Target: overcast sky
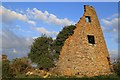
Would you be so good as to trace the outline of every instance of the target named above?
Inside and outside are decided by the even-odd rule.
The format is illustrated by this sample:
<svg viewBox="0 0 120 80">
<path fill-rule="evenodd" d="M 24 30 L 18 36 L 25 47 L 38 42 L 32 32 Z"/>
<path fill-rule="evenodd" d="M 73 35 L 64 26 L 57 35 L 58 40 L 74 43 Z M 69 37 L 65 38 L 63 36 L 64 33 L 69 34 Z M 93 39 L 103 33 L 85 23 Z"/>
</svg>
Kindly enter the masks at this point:
<svg viewBox="0 0 120 80">
<path fill-rule="evenodd" d="M 108 49 L 111 57 L 113 58 L 117 57 L 118 49 L 118 3 L 94 3 L 70 3 L 46 3 L 40 3 L 36 2 L 38 3 L 2 3 L 1 7 L 0 8 L 0 15 L 2 16 L 2 20 L 0 23 L 1 24 L 0 29 L 2 29 L 2 32 L 1 30 L 0 34 L 2 37 L 2 41 L 0 51 L 2 48 L 2 53 L 8 55 L 8 58 L 11 59 L 18 57 L 28 56 L 27 55 L 29 51 L 30 47 L 30 46 L 32 43 L 34 38 L 39 37 L 42 33 L 47 35 L 50 36 L 55 39 L 60 30 L 65 26 L 77 23 L 82 16 L 84 12 L 84 6 L 82 5 L 90 5 L 94 7 L 97 13 L 101 26 L 103 30 L 104 35 L 107 46 Z"/>
</svg>

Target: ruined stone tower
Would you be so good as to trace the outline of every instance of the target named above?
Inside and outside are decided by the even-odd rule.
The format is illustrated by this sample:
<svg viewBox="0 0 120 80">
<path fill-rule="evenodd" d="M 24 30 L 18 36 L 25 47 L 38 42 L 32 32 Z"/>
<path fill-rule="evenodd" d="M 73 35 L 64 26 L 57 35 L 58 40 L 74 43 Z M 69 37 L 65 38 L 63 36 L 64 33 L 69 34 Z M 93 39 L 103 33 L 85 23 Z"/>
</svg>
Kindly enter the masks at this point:
<svg viewBox="0 0 120 80">
<path fill-rule="evenodd" d="M 108 51 L 106 45 L 100 25 L 99 21 L 94 8 L 91 6 L 84 5 L 84 15 L 80 19 L 76 25 L 76 27 L 74 31 L 74 34 L 65 40 L 64 45 L 60 53 L 59 59 L 56 65 L 56 68 L 59 73 L 64 75 L 71 76 L 75 75 L 82 76 L 95 76 L 109 74 L 111 71 L 110 64 L 110 60 Z"/>
</svg>

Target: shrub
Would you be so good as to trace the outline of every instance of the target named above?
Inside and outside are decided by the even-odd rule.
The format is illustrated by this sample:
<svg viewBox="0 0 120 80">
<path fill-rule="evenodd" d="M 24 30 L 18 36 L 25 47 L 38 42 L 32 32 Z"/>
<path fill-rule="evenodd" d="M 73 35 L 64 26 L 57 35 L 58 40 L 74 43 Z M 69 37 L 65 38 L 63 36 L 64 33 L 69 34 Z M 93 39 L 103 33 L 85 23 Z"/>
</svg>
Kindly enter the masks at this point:
<svg viewBox="0 0 120 80">
<path fill-rule="evenodd" d="M 120 58 L 118 58 L 116 62 L 113 63 L 113 68 L 116 74 L 120 76 Z"/>
<path fill-rule="evenodd" d="M 8 60 L 3 60 L 2 63 L 2 78 L 9 78 L 14 77 L 14 76 L 13 72 L 11 68 L 10 61 Z"/>
<path fill-rule="evenodd" d="M 48 37 L 44 35 L 43 36 L 36 38 L 33 43 L 31 47 L 30 54 L 29 52 L 28 56 L 34 64 L 35 62 L 39 68 L 42 68 L 46 70 L 54 66 L 53 60 L 54 60 L 52 55 L 53 55 L 52 45 L 53 41 L 51 37 Z"/>
</svg>

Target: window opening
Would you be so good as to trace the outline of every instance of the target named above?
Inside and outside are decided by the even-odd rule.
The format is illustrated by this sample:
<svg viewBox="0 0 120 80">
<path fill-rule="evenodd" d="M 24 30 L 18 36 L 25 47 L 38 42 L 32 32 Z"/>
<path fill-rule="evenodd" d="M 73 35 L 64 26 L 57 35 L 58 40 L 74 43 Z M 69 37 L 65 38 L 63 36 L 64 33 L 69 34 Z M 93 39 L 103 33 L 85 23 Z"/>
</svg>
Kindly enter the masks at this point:
<svg viewBox="0 0 120 80">
<path fill-rule="evenodd" d="M 91 22 L 91 20 L 90 16 L 86 16 L 86 18 L 85 16 L 86 22 Z"/>
<path fill-rule="evenodd" d="M 93 35 L 89 35 L 87 36 L 88 38 L 88 43 L 93 44 L 95 44 L 95 40 Z"/>
</svg>

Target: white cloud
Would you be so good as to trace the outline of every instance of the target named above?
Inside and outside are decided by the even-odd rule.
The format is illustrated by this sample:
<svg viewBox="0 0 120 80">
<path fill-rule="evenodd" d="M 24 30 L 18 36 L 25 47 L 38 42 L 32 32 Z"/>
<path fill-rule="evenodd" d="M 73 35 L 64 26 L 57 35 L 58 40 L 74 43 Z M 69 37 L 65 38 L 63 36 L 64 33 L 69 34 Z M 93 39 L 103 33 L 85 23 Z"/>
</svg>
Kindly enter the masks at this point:
<svg viewBox="0 0 120 80">
<path fill-rule="evenodd" d="M 9 9 L 6 8 L 2 6 L 0 6 L 0 16 L 1 14 L 3 18 L 2 19 L 4 23 L 9 23 L 16 20 L 20 20 L 28 23 L 33 25 L 37 24 L 35 22 L 28 19 L 27 15 L 18 13 Z"/>
<path fill-rule="evenodd" d="M 14 47 L 13 52 L 13 53 L 17 53 L 17 51 Z"/>
<path fill-rule="evenodd" d="M 35 25 L 37 24 L 33 21 L 29 20 L 28 23 L 30 24 Z"/>
<path fill-rule="evenodd" d="M 108 18 L 102 19 L 101 20 L 101 21 L 103 25 L 101 26 L 103 26 L 103 30 L 106 32 L 116 32 L 114 33 L 118 32 L 118 20 L 120 23 L 120 20 L 117 15 L 118 14 L 114 14 Z"/>
<path fill-rule="evenodd" d="M 109 19 L 109 20 L 113 18 L 118 17 L 118 13 L 116 13 L 111 16 L 105 19 Z"/>
<path fill-rule="evenodd" d="M 2 48 L 4 48 L 4 49 L 11 49 L 11 48 L 14 49 L 14 48 L 26 48 L 27 49 L 29 45 L 31 45 L 31 43 L 28 40 L 29 40 L 23 37 L 19 37 L 16 35 L 9 29 L 8 28 L 3 28 L 3 30 L 2 30 L 2 34 L 0 34 L 0 35 L 2 35 L 2 44 L 0 44 L 0 45 L 2 45 Z M 2 44 L 3 44 L 3 45 Z"/>
<path fill-rule="evenodd" d="M 39 33 L 46 34 L 48 36 L 55 36 L 59 33 L 54 31 L 49 31 L 43 27 L 34 27 L 33 29 L 39 32 Z"/>
<path fill-rule="evenodd" d="M 112 38 L 111 39 L 118 43 L 119 41 L 118 42 L 118 37 L 120 34 L 118 32 L 120 28 L 118 28 L 118 23 L 120 23 L 120 18 L 118 18 L 118 14 L 114 14 L 110 16 L 110 17 L 102 19 L 101 20 L 103 32 L 108 33 L 110 33 L 110 35 Z"/>
<path fill-rule="evenodd" d="M 0 36 L 2 36 L 2 43 L 0 43 L 0 45 L 2 45 L 0 48 L 1 50 L 2 48 L 2 54 L 4 54 L 8 55 L 9 60 L 10 59 L 13 59 L 17 57 L 20 57 L 27 56 L 28 53 L 30 49 L 30 45 L 32 44 L 33 40 L 34 39 L 30 38 L 19 37 L 10 30 L 9 28 L 3 27 L 2 33 L 0 33 Z"/>
<path fill-rule="evenodd" d="M 31 18 L 38 19 L 44 21 L 48 23 L 51 23 L 57 25 L 67 26 L 73 24 L 74 24 L 76 23 L 67 19 L 68 18 L 59 19 L 56 15 L 52 14 L 51 14 L 47 11 L 45 11 L 43 12 L 35 8 L 33 10 L 27 9 L 28 14 Z"/>
<path fill-rule="evenodd" d="M 25 30 L 21 28 L 23 26 L 17 25 L 12 28 L 12 27 L 10 27 L 10 24 L 9 27 L 7 27 L 7 25 L 4 25 L 4 27 L 6 27 L 12 30 L 21 31 L 22 32 L 32 33 L 32 31 L 29 30 Z M 9 27 L 10 27 L 10 28 Z"/>
</svg>

